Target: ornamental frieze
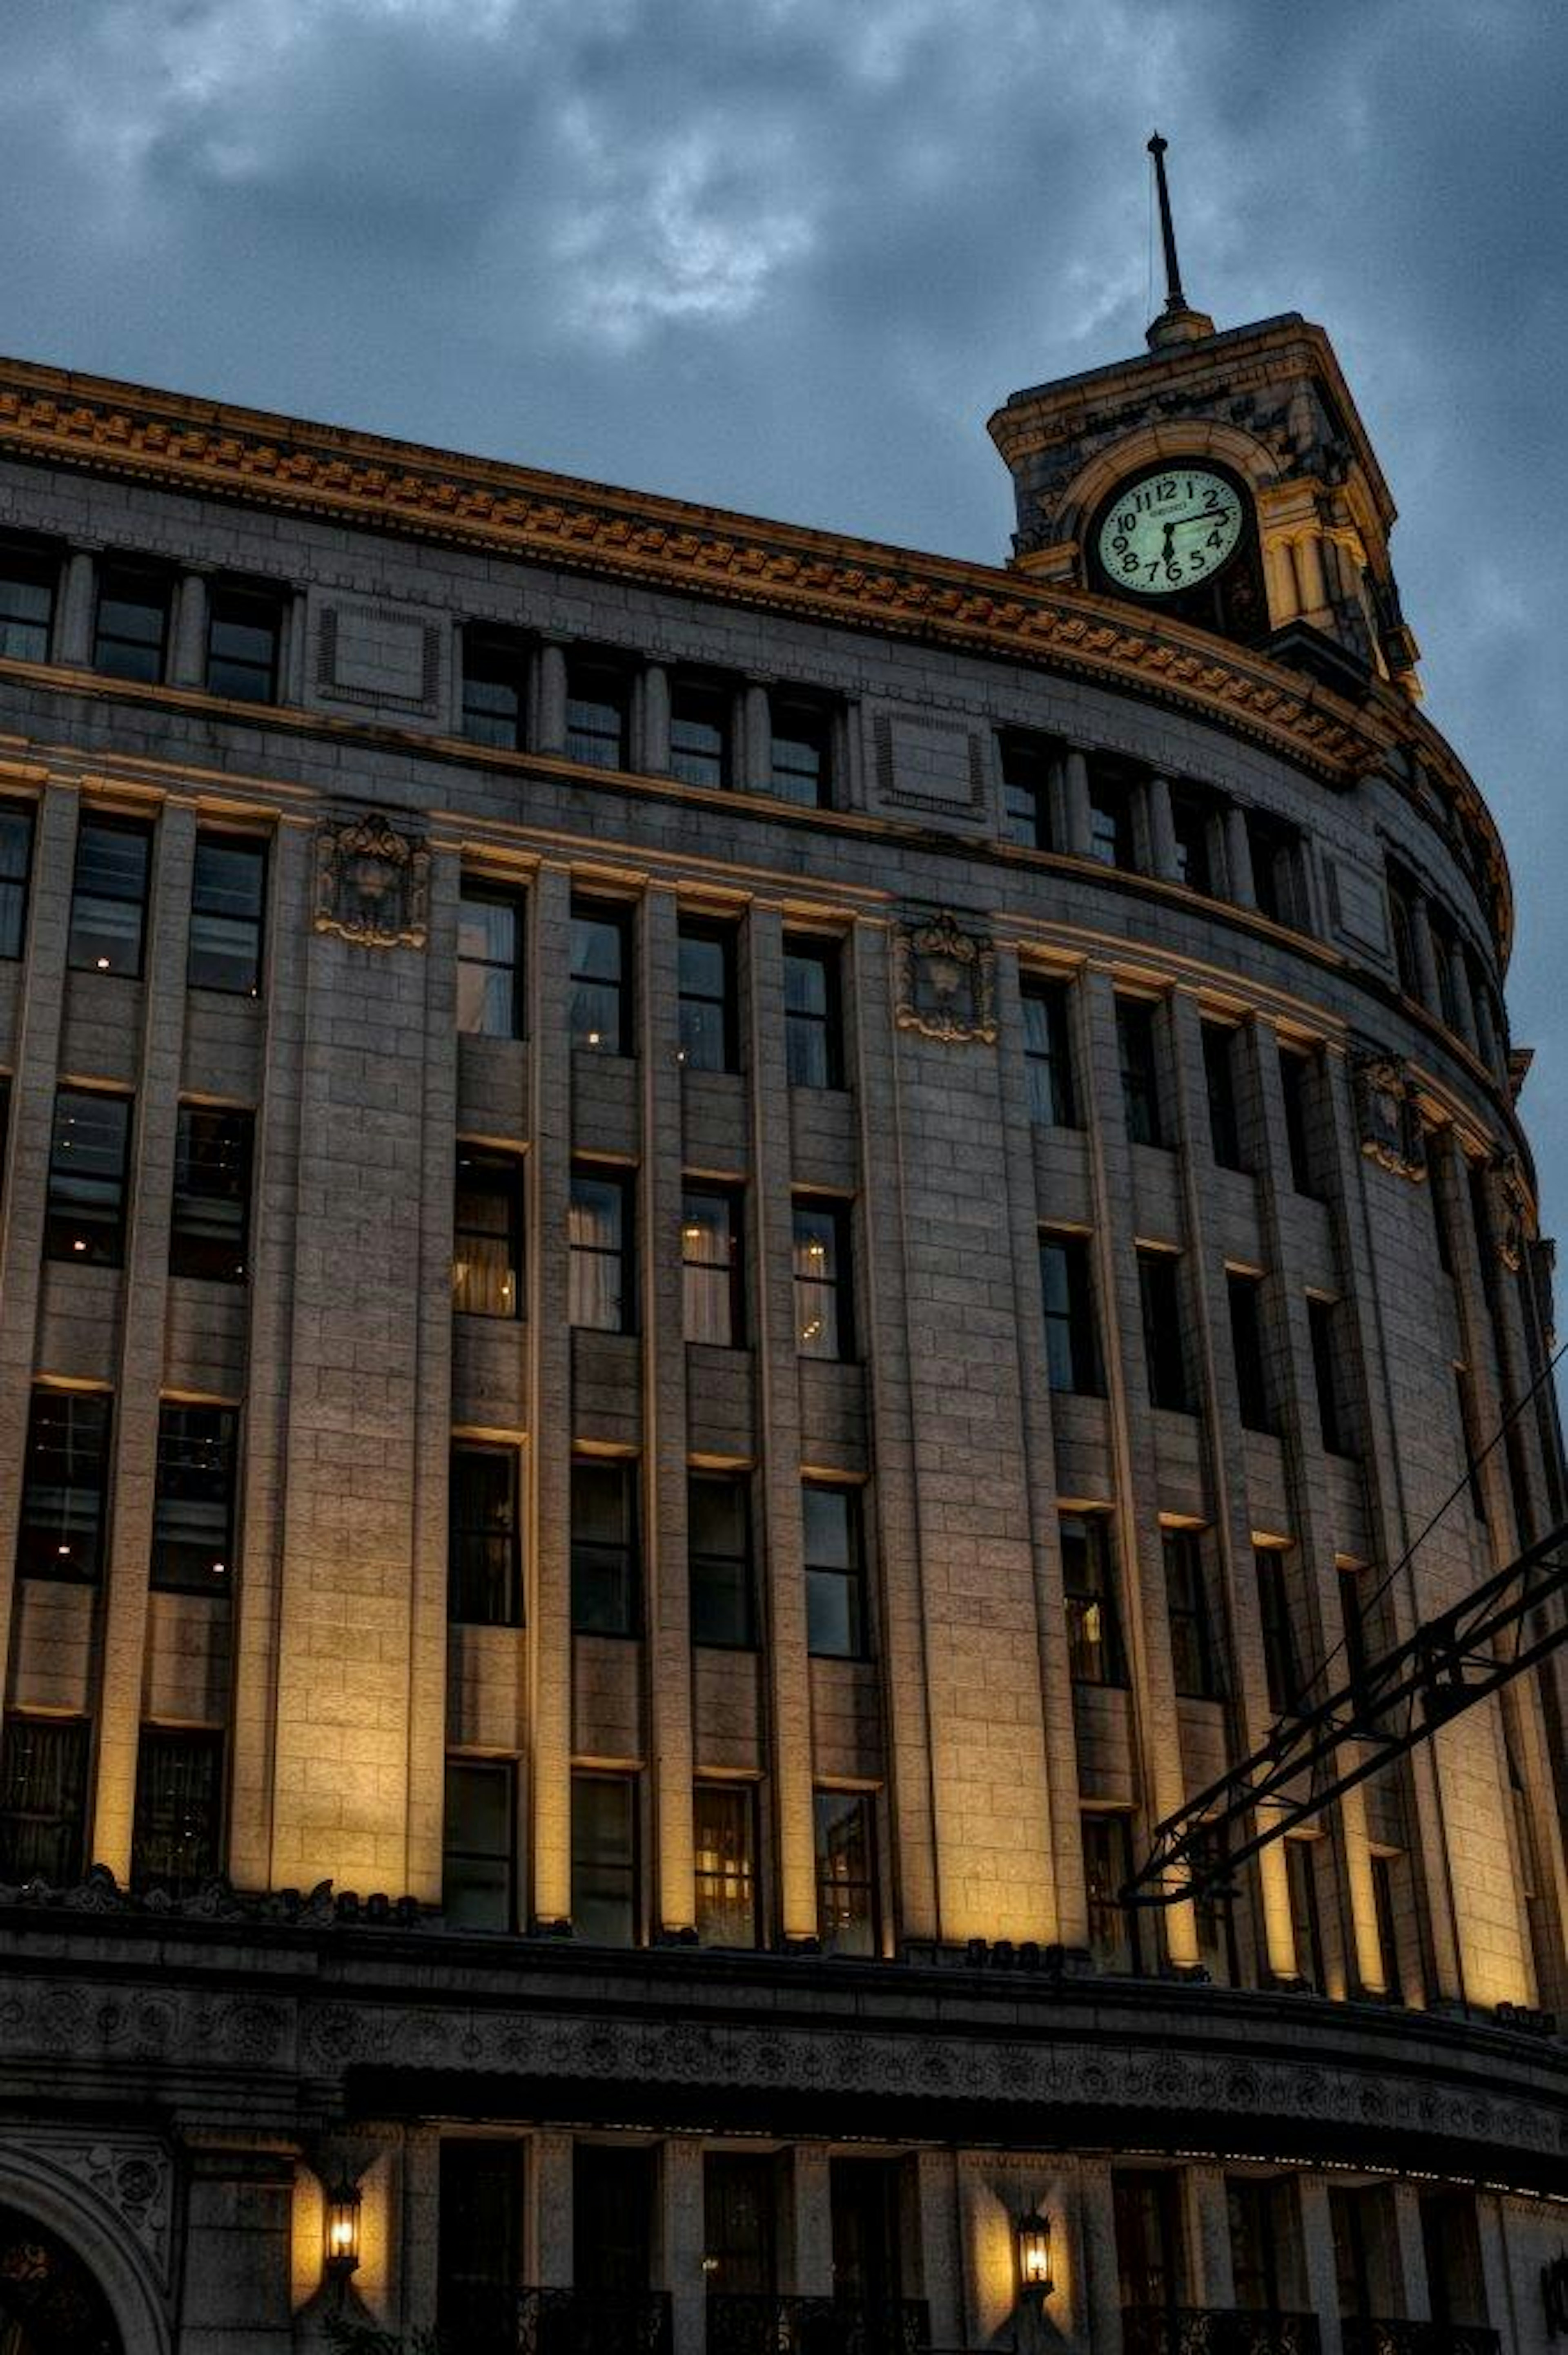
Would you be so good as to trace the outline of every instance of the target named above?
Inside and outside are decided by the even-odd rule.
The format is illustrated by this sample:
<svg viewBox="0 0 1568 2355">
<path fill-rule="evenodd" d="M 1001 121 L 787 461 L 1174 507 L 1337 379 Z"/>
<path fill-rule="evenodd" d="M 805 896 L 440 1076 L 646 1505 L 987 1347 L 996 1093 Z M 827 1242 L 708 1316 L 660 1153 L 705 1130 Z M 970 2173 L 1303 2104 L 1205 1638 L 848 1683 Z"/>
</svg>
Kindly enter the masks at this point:
<svg viewBox="0 0 1568 2355">
<path fill-rule="evenodd" d="M 945 1042 L 994 1044 L 998 1035 L 995 996 L 994 952 L 990 936 L 965 931 L 950 911 L 941 911 L 928 922 L 901 924 L 895 930 L 893 965 L 895 1017 L 897 1027 Z"/>
<path fill-rule="evenodd" d="M 314 930 L 333 932 L 355 944 L 378 948 L 423 947 L 428 940 L 429 852 L 425 844 L 399 832 L 382 815 L 373 814 L 352 823 L 322 825 L 317 837 Z"/>
</svg>

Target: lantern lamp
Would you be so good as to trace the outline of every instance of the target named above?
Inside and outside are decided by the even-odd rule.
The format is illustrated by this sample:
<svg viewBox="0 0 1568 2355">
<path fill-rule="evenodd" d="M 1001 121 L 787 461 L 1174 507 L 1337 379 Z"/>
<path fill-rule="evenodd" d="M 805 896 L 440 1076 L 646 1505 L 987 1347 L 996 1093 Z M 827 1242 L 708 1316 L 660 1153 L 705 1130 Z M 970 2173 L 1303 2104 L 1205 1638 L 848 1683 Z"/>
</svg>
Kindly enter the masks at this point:
<svg viewBox="0 0 1568 2355">
<path fill-rule="evenodd" d="M 359 2185 L 345 2176 L 327 2190 L 324 2215 L 324 2269 L 328 2278 L 343 2285 L 359 2265 L 362 2193 Z"/>
<path fill-rule="evenodd" d="M 1042 2300 L 1050 2294 L 1054 2286 L 1051 2271 L 1050 2221 L 1035 2211 L 1020 2220 L 1016 2227 L 1016 2247 L 1020 2289 L 1023 2297 Z"/>
</svg>

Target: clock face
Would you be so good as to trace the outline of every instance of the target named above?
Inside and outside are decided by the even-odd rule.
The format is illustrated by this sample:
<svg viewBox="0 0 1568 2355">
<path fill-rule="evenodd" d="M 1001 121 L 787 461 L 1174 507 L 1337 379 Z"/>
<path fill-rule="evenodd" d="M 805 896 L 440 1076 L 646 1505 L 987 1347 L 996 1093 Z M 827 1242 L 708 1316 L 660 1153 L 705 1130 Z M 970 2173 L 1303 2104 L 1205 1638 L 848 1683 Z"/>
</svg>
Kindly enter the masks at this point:
<svg viewBox="0 0 1568 2355">
<path fill-rule="evenodd" d="M 1099 523 L 1096 550 L 1104 575 L 1112 585 L 1144 597 L 1170 596 L 1209 580 L 1235 553 L 1245 518 L 1242 494 L 1228 478 L 1202 466 L 1178 464 L 1135 475 L 1116 491 Z"/>
</svg>

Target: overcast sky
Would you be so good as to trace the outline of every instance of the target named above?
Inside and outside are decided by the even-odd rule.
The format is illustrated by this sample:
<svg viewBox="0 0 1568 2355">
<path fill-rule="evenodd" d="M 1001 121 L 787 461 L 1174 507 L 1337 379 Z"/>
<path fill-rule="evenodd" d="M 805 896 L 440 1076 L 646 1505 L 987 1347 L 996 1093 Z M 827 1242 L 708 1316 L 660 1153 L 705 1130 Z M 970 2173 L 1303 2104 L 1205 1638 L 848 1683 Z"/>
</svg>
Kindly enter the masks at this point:
<svg viewBox="0 0 1568 2355">
<path fill-rule="evenodd" d="M 1568 988 L 1560 940 L 1568 837 L 1562 766 L 1568 732 L 1568 308 L 1563 289 L 1568 12 L 1560 0 L 0 0 L 0 344 L 13 353 L 991 561 L 1007 553 L 1009 486 L 982 421 L 1011 389 L 1139 350 L 1151 304 L 1147 134 L 1169 135 L 1187 293 L 1224 326 L 1296 308 L 1330 329 L 1403 513 L 1393 549 L 1407 613 L 1423 645 L 1428 710 L 1470 763 L 1502 825 L 1515 872 L 1520 930 L 1510 991 L 1516 1037 L 1541 1050 L 1524 1101 L 1546 1185 L 1548 1225 L 1568 1221 Z"/>
</svg>

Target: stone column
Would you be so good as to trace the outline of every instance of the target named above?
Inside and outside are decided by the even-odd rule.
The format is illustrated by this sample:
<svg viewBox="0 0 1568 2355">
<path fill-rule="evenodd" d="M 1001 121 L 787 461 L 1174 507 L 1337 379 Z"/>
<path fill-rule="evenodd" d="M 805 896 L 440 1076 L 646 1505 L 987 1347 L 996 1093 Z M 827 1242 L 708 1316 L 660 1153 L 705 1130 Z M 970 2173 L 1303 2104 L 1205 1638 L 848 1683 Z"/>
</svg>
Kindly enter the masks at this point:
<svg viewBox="0 0 1568 2355">
<path fill-rule="evenodd" d="M 1298 2179 L 1307 2309 L 1318 2318 L 1321 2355 L 1342 2355 L 1337 2271 L 1328 2187 L 1321 2177 L 1304 2175 Z"/>
<path fill-rule="evenodd" d="M 430 2328 L 435 2323 L 438 2296 L 440 2154 L 440 2135 L 435 2126 L 411 2124 L 404 2128 L 399 2233 L 401 2263 L 397 2270 L 401 2296 L 400 2323 L 407 2329 Z"/>
<path fill-rule="evenodd" d="M 1418 896 L 1414 896 L 1409 904 L 1410 929 L 1421 1001 L 1428 1012 L 1441 1018 L 1443 1007 L 1437 964 L 1437 954 L 1425 901 Z"/>
<path fill-rule="evenodd" d="M 1256 898 L 1250 847 L 1244 809 L 1233 804 L 1227 805 L 1224 813 L 1225 867 L 1229 898 L 1234 905 L 1245 909 L 1256 908 Z"/>
<path fill-rule="evenodd" d="M 55 640 L 55 659 L 63 666 L 86 668 L 91 665 L 96 606 L 97 562 L 101 550 L 96 544 L 73 546 L 66 561 Z"/>
<path fill-rule="evenodd" d="M 830 2162 L 827 2145 L 800 2142 L 793 2146 L 789 2154 L 790 2232 L 793 2277 L 789 2293 L 806 2297 L 829 2297 L 832 2295 L 833 2278 Z"/>
<path fill-rule="evenodd" d="M 1095 2355 L 1118 2355 L 1122 2344 L 1119 2266 L 1117 2248 L 1113 2189 L 1109 2162 L 1097 2158 L 1080 2160 L 1078 2170 L 1079 2235 L 1085 2279 L 1079 2311 L 1087 2317 L 1086 2339 Z"/>
<path fill-rule="evenodd" d="M 641 704 L 640 725 L 633 737 L 640 748 L 638 764 L 645 774 L 659 776 L 670 773 L 670 693 L 667 669 L 661 663 L 647 663 L 641 673 Z"/>
<path fill-rule="evenodd" d="M 928 2307 L 931 2339 L 934 2345 L 957 2344 L 963 2334 L 961 2287 L 962 2273 L 957 2233 L 957 2170 L 953 2153 L 929 2148 L 917 2151 L 913 2159 L 917 2224 L 916 2239 L 921 2259 L 921 2292 Z"/>
<path fill-rule="evenodd" d="M 1077 748 L 1070 748 L 1065 756 L 1062 775 L 1064 830 L 1062 838 L 1064 849 L 1072 856 L 1086 858 L 1091 855 L 1092 825 L 1086 758 Z"/>
<path fill-rule="evenodd" d="M 528 1180 L 532 1439 L 528 1453 L 533 1488 L 529 1522 L 528 1667 L 531 1687 L 532 1916 L 540 1924 L 556 1924 L 570 1918 L 570 1809 L 572 1642 L 570 1604 L 571 1332 L 567 1322 L 570 1153 L 570 1054 L 567 1016 L 570 879 L 567 869 L 551 866 L 540 870 L 531 909 L 532 1103 Z"/>
<path fill-rule="evenodd" d="M 671 2296 L 673 2346 L 677 2355 L 701 2355 L 705 2338 L 705 2211 L 704 2147 L 696 2137 L 673 2137 L 663 2142 L 660 2185 L 662 2206 L 662 2286 Z"/>
<path fill-rule="evenodd" d="M 554 2288 L 574 2286 L 574 2138 L 569 2133 L 546 2129 L 533 2135 L 527 2176 L 531 2210 L 527 2255 L 531 2286 Z"/>
<path fill-rule="evenodd" d="M 558 640 L 546 639 L 537 649 L 536 688 L 532 712 L 532 750 L 550 755 L 563 755 L 567 741 L 567 668 L 566 649 Z"/>
<path fill-rule="evenodd" d="M 769 792 L 772 782 L 772 737 L 769 696 L 766 684 L 749 680 L 742 691 L 736 780 L 742 790 L 761 793 Z"/>
<path fill-rule="evenodd" d="M 1195 2259 L 1192 2305 L 1224 2310 L 1234 2307 L 1235 2294 L 1225 2178 L 1221 2167 L 1198 2165 L 1186 2169 L 1186 2193 L 1191 2227 L 1190 2242 Z"/>
<path fill-rule="evenodd" d="M 296 2343 L 291 2311 L 291 2233 L 295 2162 L 286 2148 L 252 2147 L 216 2137 L 199 2138 L 186 2152 L 187 2185 L 180 2355 L 248 2355 L 260 2349 L 287 2355 Z"/>
<path fill-rule="evenodd" d="M 1397 2260 L 1404 2317 L 1413 2321 L 1425 2321 L 1431 2318 L 1430 2294 L 1418 2193 L 1412 2183 L 1396 2179 L 1393 2190 Z"/>
<path fill-rule="evenodd" d="M 167 675 L 171 685 L 202 687 L 207 684 L 207 629 L 209 607 L 208 581 L 203 570 L 186 569 L 175 585 L 173 624 Z"/>
<path fill-rule="evenodd" d="M 1149 842 L 1150 871 L 1154 877 L 1171 881 L 1181 880 L 1173 819 L 1171 781 L 1162 774 L 1152 774 L 1146 782 L 1145 805 Z"/>
</svg>

